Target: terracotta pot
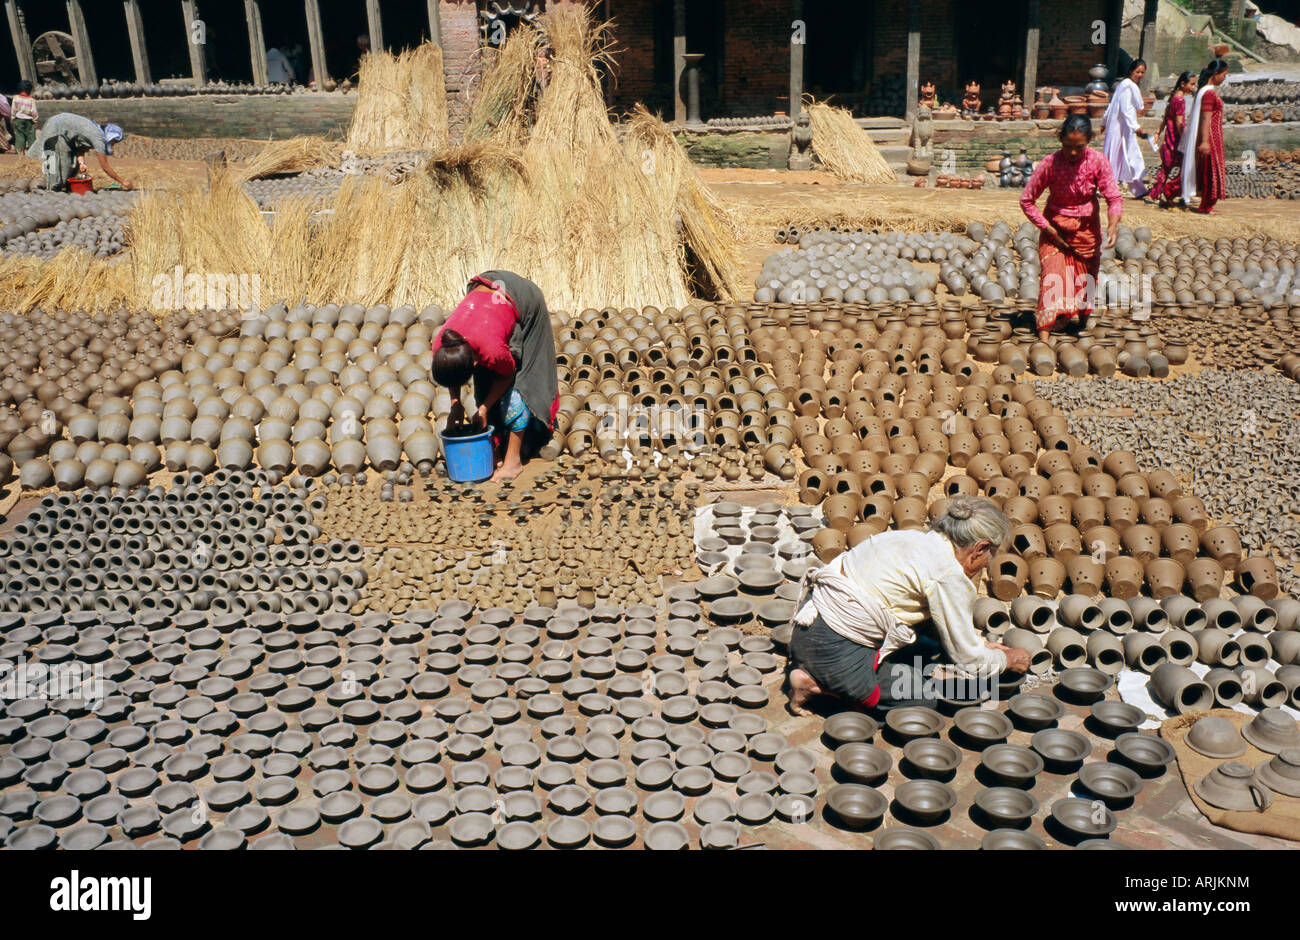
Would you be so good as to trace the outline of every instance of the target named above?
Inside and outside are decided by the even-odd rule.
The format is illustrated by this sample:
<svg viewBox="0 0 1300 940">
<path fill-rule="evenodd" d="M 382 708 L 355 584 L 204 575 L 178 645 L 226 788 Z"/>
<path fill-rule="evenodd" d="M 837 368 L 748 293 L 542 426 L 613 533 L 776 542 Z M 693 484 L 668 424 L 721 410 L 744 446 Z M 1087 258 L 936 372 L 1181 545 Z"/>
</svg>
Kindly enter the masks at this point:
<svg viewBox="0 0 1300 940">
<path fill-rule="evenodd" d="M 1100 592 L 1104 579 L 1105 568 L 1089 555 L 1079 554 L 1066 561 L 1067 584 L 1073 594 L 1095 598 Z"/>
<path fill-rule="evenodd" d="M 1186 578 L 1185 567 L 1177 561 L 1167 558 L 1157 558 L 1147 564 L 1145 570 L 1145 580 L 1151 597 L 1158 599 L 1181 591 Z"/>
<path fill-rule="evenodd" d="M 1043 675 L 1052 670 L 1052 655 L 1043 645 L 1039 636 L 1026 630 L 1016 627 L 1010 627 L 1004 635 L 1001 642 L 1005 645 L 1017 649 L 1023 649 L 1030 655 L 1030 673 L 1037 675 Z"/>
<path fill-rule="evenodd" d="M 1155 528 L 1149 525 L 1140 524 L 1131 526 L 1125 530 L 1121 537 L 1123 547 L 1125 552 L 1137 560 L 1144 567 L 1160 554 L 1160 534 Z"/>
<path fill-rule="evenodd" d="M 1241 590 L 1259 599 L 1267 601 L 1277 597 L 1280 591 L 1276 566 L 1273 560 L 1266 556 L 1250 556 L 1242 560 L 1236 571 L 1236 580 Z"/>
<path fill-rule="evenodd" d="M 1202 550 L 1221 565 L 1226 572 L 1235 572 L 1242 560 L 1242 548 L 1240 538 L 1235 530 L 1226 526 L 1219 526 L 1207 530 L 1202 535 L 1200 541 Z"/>
<path fill-rule="evenodd" d="M 1088 657 L 1083 636 L 1070 627 L 1056 627 L 1048 636 L 1046 645 L 1058 668 L 1073 668 L 1085 665 Z"/>
<path fill-rule="evenodd" d="M 812 543 L 814 552 L 820 561 L 826 564 L 843 552 L 846 546 L 845 532 L 837 528 L 826 528 L 821 530 L 815 535 Z"/>
<path fill-rule="evenodd" d="M 1199 602 L 1217 596 L 1221 593 L 1225 575 L 1223 566 L 1212 558 L 1197 558 L 1187 566 L 1187 584 L 1194 598 Z"/>
<path fill-rule="evenodd" d="M 1081 554 L 1083 550 L 1082 539 L 1078 530 L 1074 526 L 1067 523 L 1060 523 L 1050 527 L 1044 534 L 1048 549 L 1054 558 L 1066 561 Z"/>
<path fill-rule="evenodd" d="M 1111 596 L 1125 600 L 1134 596 L 1138 593 L 1144 581 L 1144 571 L 1142 565 L 1134 558 L 1123 556 L 1117 556 L 1111 558 L 1105 565 L 1106 580 Z"/>
<path fill-rule="evenodd" d="M 1156 667 L 1152 674 L 1152 687 L 1157 700 L 1171 710 L 1180 715 L 1196 711 L 1206 710 L 1213 706 L 1213 692 L 1209 686 L 1198 678 L 1194 672 L 1184 666 L 1166 662 Z"/>
<path fill-rule="evenodd" d="M 1073 629 L 1091 632 L 1104 626 L 1105 618 L 1100 608 L 1089 596 L 1073 593 L 1061 599 L 1057 609 L 1057 618 L 1059 622 Z"/>
<path fill-rule="evenodd" d="M 994 558 L 989 567 L 988 574 L 991 590 L 994 596 L 1003 601 L 1010 601 L 1021 593 L 1028 578 L 1028 563 L 1018 555 L 1010 553 L 1002 553 Z"/>
<path fill-rule="evenodd" d="M 1173 501 L 1172 506 L 1174 517 L 1177 522 L 1189 525 L 1199 533 L 1204 533 L 1208 526 L 1208 517 L 1203 502 L 1196 496 L 1185 496 Z"/>
<path fill-rule="evenodd" d="M 1042 598 L 1053 599 L 1059 594 L 1066 577 L 1066 570 L 1062 562 L 1053 557 L 1042 557 L 1031 560 L 1029 564 L 1029 583 L 1034 594 Z"/>
<path fill-rule="evenodd" d="M 1181 666 L 1188 666 L 1195 660 L 1198 652 L 1196 639 L 1191 633 L 1181 630 L 1168 630 L 1160 636 L 1160 643 L 1166 650 L 1169 661 Z"/>
<path fill-rule="evenodd" d="M 1236 666 L 1240 660 L 1240 648 L 1227 631 L 1213 627 L 1199 630 L 1194 635 L 1197 646 L 1197 659 L 1205 665 L 1231 667 Z"/>
</svg>

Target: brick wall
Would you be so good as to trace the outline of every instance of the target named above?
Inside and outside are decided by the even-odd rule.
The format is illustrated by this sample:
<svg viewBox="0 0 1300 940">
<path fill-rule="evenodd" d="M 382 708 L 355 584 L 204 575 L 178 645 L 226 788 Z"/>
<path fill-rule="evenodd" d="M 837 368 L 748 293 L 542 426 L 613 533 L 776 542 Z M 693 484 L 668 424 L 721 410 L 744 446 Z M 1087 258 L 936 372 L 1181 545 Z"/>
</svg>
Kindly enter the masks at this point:
<svg viewBox="0 0 1300 940">
<path fill-rule="evenodd" d="M 610 6 L 614 38 L 617 44 L 612 78 L 607 84 L 608 99 L 611 107 L 620 112 L 630 111 L 637 102 L 643 102 L 653 110 L 657 110 L 670 121 L 673 117 L 674 99 L 670 80 L 666 82 L 655 82 L 655 0 L 620 0 Z"/>
<path fill-rule="evenodd" d="M 1040 86 L 1083 86 L 1090 80 L 1087 72 L 1093 65 L 1106 62 L 1106 49 L 1104 45 L 1095 45 L 1092 41 L 1095 20 L 1105 20 L 1106 0 L 1074 0 L 1070 2 L 1050 2 L 1043 0 L 1042 12 L 1038 80 Z"/>
<path fill-rule="evenodd" d="M 291 95 L 206 95 L 177 98 L 155 98 L 39 101 L 42 121 L 57 113 L 68 112 L 84 115 L 100 123 L 118 123 L 129 134 L 169 138 L 183 137 L 280 139 L 301 134 L 318 135 L 340 141 L 344 136 L 356 102 L 356 93 L 300 93 Z"/>
<path fill-rule="evenodd" d="M 788 110 L 790 46 L 792 16 L 790 0 L 727 0 L 724 7 L 725 25 L 725 68 L 721 99 L 723 113 L 734 117 Z"/>
</svg>

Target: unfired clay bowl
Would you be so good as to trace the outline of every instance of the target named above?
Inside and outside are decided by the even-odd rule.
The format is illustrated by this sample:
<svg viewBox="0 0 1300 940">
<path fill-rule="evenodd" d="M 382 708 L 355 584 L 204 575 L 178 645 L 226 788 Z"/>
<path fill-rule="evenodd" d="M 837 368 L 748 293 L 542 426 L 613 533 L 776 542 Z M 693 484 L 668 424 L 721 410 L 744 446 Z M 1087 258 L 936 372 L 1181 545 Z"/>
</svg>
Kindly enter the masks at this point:
<svg viewBox="0 0 1300 940">
<path fill-rule="evenodd" d="M 923 779 L 906 781 L 895 789 L 895 800 L 899 807 L 916 820 L 927 825 L 939 822 L 956 803 L 956 794 L 947 785 L 934 780 Z"/>
<path fill-rule="evenodd" d="M 827 792 L 826 799 L 827 809 L 839 823 L 850 829 L 866 829 L 878 822 L 883 816 L 888 806 L 888 801 L 878 790 L 859 784 L 841 784 L 833 787 Z"/>
<path fill-rule="evenodd" d="M 939 841 L 932 835 L 923 831 L 903 826 L 888 828 L 874 837 L 873 844 L 873 850 L 940 850 Z"/>
<path fill-rule="evenodd" d="M 1010 787 L 992 787 L 981 791 L 976 796 L 974 804 L 995 827 L 1016 826 L 1023 824 L 1038 811 L 1039 805 L 1038 800 L 1026 791 Z"/>
<path fill-rule="evenodd" d="M 847 782 L 872 786 L 877 786 L 887 778 L 893 759 L 887 751 L 866 743 L 846 743 L 837 748 L 834 753 L 835 765 L 840 774 Z"/>
</svg>

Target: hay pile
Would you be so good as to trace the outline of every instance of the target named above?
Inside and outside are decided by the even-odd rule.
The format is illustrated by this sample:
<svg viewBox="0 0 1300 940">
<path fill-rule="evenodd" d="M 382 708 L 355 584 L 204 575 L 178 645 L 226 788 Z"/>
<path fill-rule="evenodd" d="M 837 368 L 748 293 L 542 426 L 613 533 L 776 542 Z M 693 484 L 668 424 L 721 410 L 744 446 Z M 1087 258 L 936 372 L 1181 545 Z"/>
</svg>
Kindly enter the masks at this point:
<svg viewBox="0 0 1300 940">
<path fill-rule="evenodd" d="M 321 137 L 302 135 L 268 143 L 254 156 L 237 164 L 235 168 L 235 178 L 240 183 L 269 176 L 300 173 L 313 168 L 337 165 L 343 148 L 341 144 L 329 141 Z"/>
<path fill-rule="evenodd" d="M 841 179 L 864 184 L 897 182 L 897 177 L 867 132 L 856 124 L 850 112 L 809 98 L 806 104 L 813 132 L 812 147 L 815 156 L 828 170 Z"/>
<path fill-rule="evenodd" d="M 413 50 L 407 50 L 395 56 L 383 51 L 367 53 L 362 59 L 359 70 L 357 103 L 346 138 L 347 148 L 364 153 L 380 152 L 397 149 L 419 149 L 436 151 L 446 147 L 449 139 L 449 126 L 441 48 L 431 43 L 426 43 Z"/>
</svg>

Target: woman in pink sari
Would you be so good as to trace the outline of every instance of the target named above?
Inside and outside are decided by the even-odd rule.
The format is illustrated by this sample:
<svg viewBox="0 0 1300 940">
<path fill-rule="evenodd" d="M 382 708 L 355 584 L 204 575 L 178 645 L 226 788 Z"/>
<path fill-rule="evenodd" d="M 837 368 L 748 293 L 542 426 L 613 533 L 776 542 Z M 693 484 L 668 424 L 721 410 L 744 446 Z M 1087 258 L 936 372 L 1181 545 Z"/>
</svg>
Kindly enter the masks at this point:
<svg viewBox="0 0 1300 940">
<path fill-rule="evenodd" d="M 1047 342 L 1051 331 L 1067 324 L 1081 325 L 1092 314 L 1102 250 L 1114 246 L 1123 209 L 1122 196 L 1106 157 L 1088 145 L 1093 137 L 1091 123 L 1085 115 L 1071 115 L 1064 121 L 1058 136 L 1062 149 L 1041 160 L 1021 195 L 1021 208 L 1028 219 L 1041 230 L 1039 244 L 1041 271 L 1036 324 L 1041 341 Z M 1105 197 L 1108 208 L 1107 237 L 1102 243 L 1099 197 Z M 1035 203 L 1044 190 L 1050 191 L 1045 213 Z"/>
<path fill-rule="evenodd" d="M 1197 74 L 1186 70 L 1178 78 L 1166 107 L 1160 132 L 1161 140 L 1161 167 L 1156 176 L 1149 196 L 1167 208 L 1181 195 L 1181 171 L 1183 159 L 1180 146 L 1186 125 L 1188 97 L 1196 94 Z"/>
</svg>

